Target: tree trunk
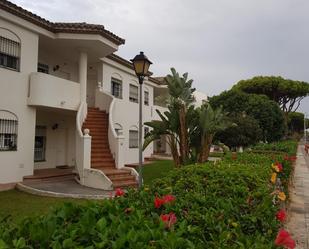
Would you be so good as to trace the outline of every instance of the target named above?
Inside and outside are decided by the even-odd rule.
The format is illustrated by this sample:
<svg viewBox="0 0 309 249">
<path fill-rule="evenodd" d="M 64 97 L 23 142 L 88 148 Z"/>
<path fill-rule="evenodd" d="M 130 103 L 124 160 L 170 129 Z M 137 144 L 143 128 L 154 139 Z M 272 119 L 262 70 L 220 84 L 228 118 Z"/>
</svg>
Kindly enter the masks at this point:
<svg viewBox="0 0 309 249">
<path fill-rule="evenodd" d="M 202 148 L 201 152 L 199 156 L 199 163 L 203 163 L 207 161 L 210 153 L 210 150 L 213 138 L 213 135 L 207 135 L 201 140 L 205 143 L 201 144 Z"/>
<path fill-rule="evenodd" d="M 178 151 L 177 144 L 175 140 L 176 140 L 175 137 L 170 135 L 171 136 L 168 136 L 169 143 L 173 159 L 176 167 L 180 167 L 180 159 Z"/>
<path fill-rule="evenodd" d="M 180 108 L 179 112 L 180 130 L 180 137 L 179 135 L 180 143 L 180 152 L 181 162 L 182 164 L 186 162 L 188 157 L 189 150 L 187 141 L 188 141 L 187 133 L 186 120 L 186 114 L 185 107 L 183 104 Z"/>
</svg>

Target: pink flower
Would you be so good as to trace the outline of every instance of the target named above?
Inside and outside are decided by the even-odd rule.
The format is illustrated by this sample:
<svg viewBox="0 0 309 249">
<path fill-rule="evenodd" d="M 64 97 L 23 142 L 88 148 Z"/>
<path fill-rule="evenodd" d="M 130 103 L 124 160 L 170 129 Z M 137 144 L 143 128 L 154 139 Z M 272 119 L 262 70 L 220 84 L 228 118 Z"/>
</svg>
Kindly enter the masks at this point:
<svg viewBox="0 0 309 249">
<path fill-rule="evenodd" d="M 164 204 L 164 200 L 157 197 L 155 197 L 154 204 L 155 208 L 159 208 Z"/>
<path fill-rule="evenodd" d="M 120 188 L 117 188 L 115 191 L 115 196 L 118 197 L 122 196 L 126 193 Z"/>
<path fill-rule="evenodd" d="M 295 242 L 291 237 L 290 235 L 286 230 L 282 229 L 281 229 L 278 234 L 276 238 L 275 243 L 278 246 L 283 246 L 290 249 L 294 249 L 296 247 L 296 243 Z"/>
<path fill-rule="evenodd" d="M 177 221 L 177 219 L 176 215 L 172 212 L 168 214 L 162 214 L 160 217 L 162 221 L 165 225 L 165 227 L 170 229 Z"/>
<path fill-rule="evenodd" d="M 282 209 L 280 210 L 276 213 L 276 218 L 280 221 L 282 222 L 285 221 L 286 217 L 286 212 Z"/>
</svg>

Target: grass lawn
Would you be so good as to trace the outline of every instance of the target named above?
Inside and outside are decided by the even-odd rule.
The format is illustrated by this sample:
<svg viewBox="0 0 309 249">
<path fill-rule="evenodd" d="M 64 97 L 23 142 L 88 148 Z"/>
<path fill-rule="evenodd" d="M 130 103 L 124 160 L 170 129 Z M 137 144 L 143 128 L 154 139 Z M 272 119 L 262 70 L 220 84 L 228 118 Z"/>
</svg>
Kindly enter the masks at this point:
<svg viewBox="0 0 309 249">
<path fill-rule="evenodd" d="M 0 218 L 8 215 L 12 215 L 13 221 L 18 222 L 23 218 L 27 216 L 41 215 L 48 212 L 52 208 L 56 207 L 66 202 L 72 202 L 85 203 L 87 200 L 68 199 L 62 198 L 56 198 L 37 196 L 29 194 L 16 190 L 10 190 L 8 191 L 0 192 Z"/>
<path fill-rule="evenodd" d="M 143 168 L 143 172 L 144 184 L 149 184 L 154 180 L 157 178 L 160 178 L 166 175 L 166 173 L 173 169 L 174 165 L 174 162 L 170 160 L 160 160 L 158 161 L 154 161 L 153 163 L 145 165 Z"/>
<path fill-rule="evenodd" d="M 86 200 L 45 197 L 28 194 L 17 190 L 11 190 L 9 191 L 0 192 L 0 218 L 8 215 L 12 215 L 13 221 L 17 222 L 21 221 L 24 217 L 28 216 L 39 215 L 47 213 L 51 208 L 54 208 L 66 202 L 84 203 L 88 201 Z M 160 160 L 147 165 L 143 169 L 144 183 L 149 184 L 155 179 L 165 176 L 167 172 L 173 169 L 173 161 L 165 160 Z"/>
</svg>

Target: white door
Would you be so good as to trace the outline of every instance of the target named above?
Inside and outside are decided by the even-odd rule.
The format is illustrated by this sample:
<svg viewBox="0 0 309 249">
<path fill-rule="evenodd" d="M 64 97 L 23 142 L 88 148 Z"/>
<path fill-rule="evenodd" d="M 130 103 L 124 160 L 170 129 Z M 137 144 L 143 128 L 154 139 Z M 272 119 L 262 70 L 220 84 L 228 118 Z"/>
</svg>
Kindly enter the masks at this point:
<svg viewBox="0 0 309 249">
<path fill-rule="evenodd" d="M 67 165 L 66 158 L 66 151 L 67 133 L 66 129 L 57 129 L 56 132 L 56 166 L 62 166 Z"/>
</svg>

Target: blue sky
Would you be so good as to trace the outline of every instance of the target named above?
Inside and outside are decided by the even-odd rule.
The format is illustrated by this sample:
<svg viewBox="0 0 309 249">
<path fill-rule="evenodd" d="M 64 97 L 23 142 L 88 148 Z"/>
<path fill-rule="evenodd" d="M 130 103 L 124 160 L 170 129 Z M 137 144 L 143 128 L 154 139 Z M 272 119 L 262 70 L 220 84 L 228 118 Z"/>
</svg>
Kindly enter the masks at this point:
<svg viewBox="0 0 309 249">
<path fill-rule="evenodd" d="M 174 67 L 180 72 L 188 72 L 194 80 L 194 86 L 199 90 L 211 96 L 229 88 L 241 79 L 246 79 L 258 75 L 279 75 L 287 78 L 309 82 L 309 47 L 308 16 L 309 0 L 193 0 L 159 0 L 153 1 L 135 0 L 13 0 L 13 2 L 51 21 L 70 22 L 86 22 L 103 24 L 109 30 L 126 39 L 126 44 L 119 49 L 118 54 L 126 59 L 130 59 L 142 49 L 153 62 L 151 69 L 157 76 L 163 76 L 169 73 L 169 68 Z M 309 112 L 309 98 L 302 102 L 300 110 Z"/>
</svg>

